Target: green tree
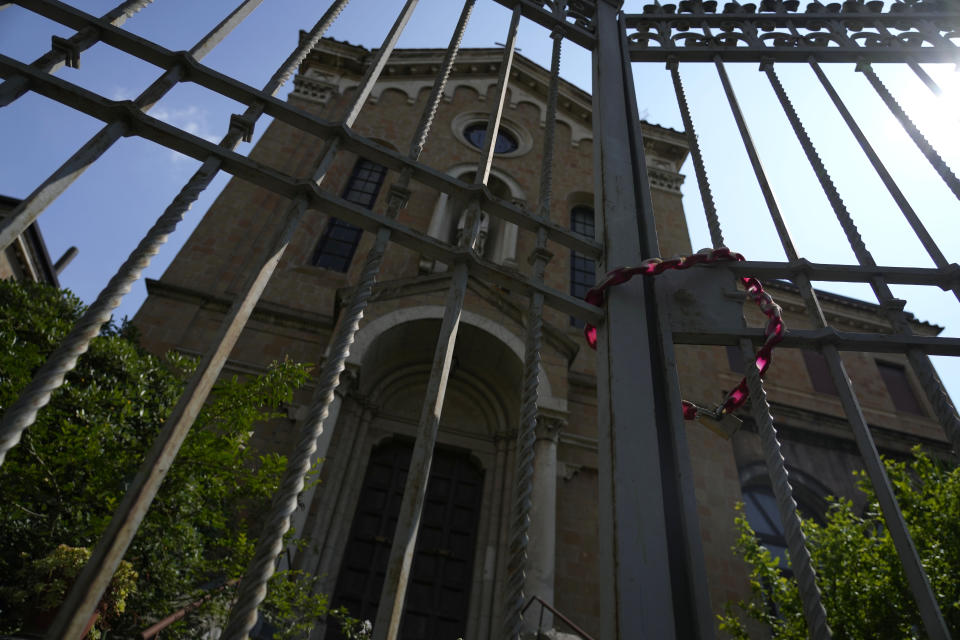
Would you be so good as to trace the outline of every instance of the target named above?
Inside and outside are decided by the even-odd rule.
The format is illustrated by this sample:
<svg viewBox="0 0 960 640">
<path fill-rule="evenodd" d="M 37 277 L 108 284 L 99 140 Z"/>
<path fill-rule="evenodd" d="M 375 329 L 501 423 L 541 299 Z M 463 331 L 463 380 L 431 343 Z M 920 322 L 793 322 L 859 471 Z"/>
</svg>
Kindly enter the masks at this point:
<svg viewBox="0 0 960 640">
<path fill-rule="evenodd" d="M 81 359 L 0 469 L 0 633 L 27 629 L 37 616 L 48 618 L 84 562 L 195 367 L 195 360 L 172 352 L 160 359 L 139 348 L 132 325 L 108 326 Z M 256 544 L 249 535 L 250 517 L 264 510 L 286 464 L 283 455 L 258 455 L 249 444 L 255 424 L 275 418 L 310 376 L 307 364 L 275 363 L 264 375 L 221 380 L 203 409 L 128 552 L 126 564 L 101 605 L 95 636 L 108 627 L 118 636 L 131 636 L 156 620 L 203 596 L 212 587 L 240 577 Z M 0 411 L 7 407 L 83 311 L 83 304 L 72 294 L 44 286 L 0 282 Z M 282 584 L 275 590 L 288 600 L 273 599 L 266 615 L 281 628 L 299 612 L 314 616 L 326 614 L 326 597 L 311 595 L 312 579 L 289 573 L 278 579 Z M 199 621 L 223 609 L 232 592 L 223 588 L 192 618 L 179 623 L 172 637 L 194 637 Z M 287 604 L 291 597 L 297 602 L 295 610 Z"/>
<path fill-rule="evenodd" d="M 927 637 L 870 481 L 864 472 L 858 472 L 858 488 L 867 496 L 867 506 L 862 516 L 856 513 L 850 500 L 831 497 L 824 524 L 803 520 L 803 526 L 830 625 L 836 638 L 874 640 Z M 884 461 L 908 527 L 951 633 L 960 638 L 960 468 L 945 465 L 916 448 L 912 460 L 906 462 Z M 780 640 L 801 640 L 808 637 L 796 580 L 783 576 L 774 557 L 759 542 L 739 506 L 735 521 L 740 535 L 734 550 L 749 564 L 752 599 L 726 606 L 726 615 L 720 616 L 720 627 L 736 639 L 749 639 L 751 624 L 768 628 L 772 638 Z"/>
</svg>

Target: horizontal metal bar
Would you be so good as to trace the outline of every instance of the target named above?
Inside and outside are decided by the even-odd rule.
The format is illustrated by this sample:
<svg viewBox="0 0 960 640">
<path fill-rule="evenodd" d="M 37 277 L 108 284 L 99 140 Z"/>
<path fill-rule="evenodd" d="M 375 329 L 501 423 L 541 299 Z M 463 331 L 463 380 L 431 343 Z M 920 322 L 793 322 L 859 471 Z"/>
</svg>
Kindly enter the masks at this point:
<svg viewBox="0 0 960 640">
<path fill-rule="evenodd" d="M 882 277 L 890 284 L 934 286 L 948 291 L 960 284 L 960 265 L 953 263 L 943 269 L 918 267 L 866 266 L 820 263 L 814 263 L 802 258 L 795 262 L 783 262 L 749 261 L 726 264 L 737 276 L 753 276 L 762 280 L 769 279 L 793 279 L 800 275 L 805 275 L 812 281 L 851 282 L 870 283 L 875 277 Z"/>
<path fill-rule="evenodd" d="M 960 52 L 938 47 L 869 48 L 865 47 L 775 47 L 771 46 L 737 47 L 706 46 L 702 47 L 643 47 L 634 44 L 630 48 L 631 62 L 667 62 L 671 60 L 682 62 L 713 62 L 718 55 L 724 62 L 750 62 L 759 63 L 765 61 L 796 63 L 808 62 L 812 55 L 821 63 L 855 63 L 861 60 L 871 63 L 902 63 L 906 57 L 925 63 L 960 63 Z"/>
<path fill-rule="evenodd" d="M 771 26 L 781 28 L 792 26 L 798 29 L 818 31 L 827 23 L 837 24 L 855 32 L 860 31 L 863 26 L 878 24 L 896 29 L 912 28 L 926 22 L 933 28 L 948 30 L 955 29 L 960 17 L 960 11 L 921 11 L 876 13 L 867 11 L 859 13 L 854 12 L 839 14 L 827 11 L 806 13 L 801 12 L 761 13 L 750 14 L 742 13 L 670 13 L 655 5 L 648 5 L 650 12 L 639 14 L 624 14 L 627 30 L 642 27 L 659 27 L 663 25 L 675 28 L 679 25 L 685 30 L 691 27 L 709 27 L 725 29 L 732 25 L 745 24 L 759 30 L 763 27 Z"/>
<path fill-rule="evenodd" d="M 960 356 L 960 338 L 945 338 L 928 336 L 870 333 L 841 332 L 828 327 L 820 329 L 788 331 L 778 347 L 790 348 L 817 349 L 825 345 L 832 345 L 841 351 L 851 351 L 885 353 L 905 353 L 915 348 L 929 355 Z M 737 346 L 741 338 L 748 338 L 756 345 L 762 344 L 765 339 L 763 328 L 745 328 L 735 332 L 725 331 L 703 330 L 695 332 L 674 332 L 673 337 L 675 344 L 722 345 Z"/>
<path fill-rule="evenodd" d="M 201 161 L 213 156 L 220 159 L 224 171 L 291 200 L 301 196 L 307 197 L 311 207 L 335 216 L 375 234 L 381 226 L 389 227 L 396 241 L 407 248 L 446 263 L 469 260 L 473 274 L 510 289 L 518 289 L 528 294 L 537 291 L 542 293 L 547 304 L 563 312 L 592 323 L 600 320 L 602 312 L 592 305 L 539 283 L 515 271 L 476 257 L 466 249 L 454 249 L 447 244 L 336 196 L 307 180 L 297 180 L 220 146 L 188 133 L 143 113 L 130 101 L 112 101 L 56 77 L 31 69 L 26 65 L 5 56 L 0 56 L 0 75 L 19 73 L 30 76 L 33 90 L 106 122 L 125 120 L 135 134 Z M 459 189 L 466 194 L 484 200 L 490 196 L 485 187 L 465 186 Z M 337 126 L 343 140 L 350 136 L 349 129 Z M 370 154 L 370 159 L 377 160 L 379 156 Z"/>
<path fill-rule="evenodd" d="M 544 2 L 535 2 L 531 0 L 494 0 L 499 4 L 511 10 L 519 4 L 521 8 L 521 15 L 550 30 L 558 28 L 562 31 L 564 38 L 592 50 L 595 43 L 595 36 L 591 31 L 577 24 L 558 19 L 553 12 L 543 8 Z"/>
<path fill-rule="evenodd" d="M 350 151 L 395 170 L 410 169 L 413 180 L 452 196 L 467 199 L 479 199 L 482 208 L 490 214 L 530 231 L 545 229 L 549 239 L 595 259 L 603 253 L 601 245 L 553 222 L 541 220 L 513 204 L 495 197 L 486 186 L 467 184 L 443 172 L 412 160 L 403 154 L 374 143 L 345 126 L 317 118 L 265 93 L 211 71 L 226 80 L 224 84 L 212 83 L 222 88 L 231 87 L 238 90 L 235 96 L 219 92 L 249 105 L 263 105 L 265 113 L 309 133 L 325 139 L 339 138 L 342 149 Z M 7 56 L 0 56 L 0 76 L 19 74 L 28 77 L 34 91 L 106 122 L 137 118 L 130 112 L 132 103 L 113 101 L 68 82 L 32 68 Z M 195 69 L 201 66 L 189 54 L 170 52 L 171 67 L 180 64 L 188 67 L 187 78 L 196 82 Z M 169 136 L 155 138 L 136 132 L 160 144 L 200 160 L 206 159 L 196 153 L 191 144 L 177 146 Z M 169 125 L 167 129 L 170 136 L 190 135 Z M 233 169 L 226 167 L 227 171 L 233 173 Z"/>
</svg>

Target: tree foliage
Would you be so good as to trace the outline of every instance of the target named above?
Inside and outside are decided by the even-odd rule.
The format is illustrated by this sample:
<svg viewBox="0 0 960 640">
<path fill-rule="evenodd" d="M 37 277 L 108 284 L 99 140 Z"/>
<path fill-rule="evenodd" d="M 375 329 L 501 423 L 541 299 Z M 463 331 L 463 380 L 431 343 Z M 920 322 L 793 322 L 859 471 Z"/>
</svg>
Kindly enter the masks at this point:
<svg viewBox="0 0 960 640">
<path fill-rule="evenodd" d="M 858 472 L 858 488 L 867 496 L 867 506 L 862 515 L 856 513 L 850 500 L 832 497 L 824 524 L 807 519 L 802 522 L 830 625 L 836 638 L 863 640 L 922 638 L 927 636 L 874 492 L 865 472 Z M 951 633 L 960 638 L 960 468 L 946 467 L 917 448 L 910 462 L 884 461 L 911 535 Z M 720 627 L 738 640 L 752 638 L 749 630 L 760 624 L 777 640 L 801 640 L 808 637 L 796 580 L 783 576 L 778 566 L 779 560 L 760 544 L 739 506 L 735 522 L 740 534 L 735 550 L 750 567 L 751 600 L 727 605 L 726 615 L 720 617 Z"/>
<path fill-rule="evenodd" d="M 138 347 L 131 325 L 109 326 L 93 343 L 0 469 L 0 633 L 27 629 L 38 614 L 50 616 L 52 593 L 65 593 L 64 572 L 77 571 L 77 550 L 88 555 L 193 371 L 195 360 L 173 352 L 160 359 Z M 220 380 L 200 414 L 128 552 L 124 578 L 136 585 L 123 591 L 123 603 L 107 593 L 97 628 L 113 628 L 113 635 L 129 636 L 209 592 L 210 588 L 241 576 L 256 543 L 248 534 L 251 518 L 264 510 L 286 463 L 282 455 L 258 455 L 249 444 L 255 424 L 281 416 L 281 410 L 310 376 L 307 364 L 275 363 L 264 375 Z M 39 366 L 65 336 L 84 308 L 74 295 L 44 286 L 0 282 L 0 410 L 8 408 Z M 309 595 L 313 583 L 297 574 L 285 574 L 277 591 L 299 599 L 296 606 L 314 615 L 326 614 L 326 598 Z M 196 637 L 200 616 L 185 620 L 163 637 Z M 273 622 L 288 620 L 295 612 L 273 598 Z M 230 597 L 230 590 L 224 590 L 203 609 L 208 617 Z M 55 573 L 60 583 L 47 584 Z"/>
</svg>

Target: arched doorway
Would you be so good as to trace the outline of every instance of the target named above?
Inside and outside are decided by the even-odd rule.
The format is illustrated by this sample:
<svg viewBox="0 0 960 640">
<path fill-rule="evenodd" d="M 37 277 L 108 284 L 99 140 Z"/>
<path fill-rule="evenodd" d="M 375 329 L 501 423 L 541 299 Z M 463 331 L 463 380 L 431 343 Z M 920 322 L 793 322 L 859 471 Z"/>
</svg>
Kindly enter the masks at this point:
<svg viewBox="0 0 960 640">
<path fill-rule="evenodd" d="M 501 334 L 507 329 L 499 325 L 482 328 L 465 322 L 461 325 L 446 395 L 401 631 L 401 638 L 457 638 L 487 640 L 497 635 L 490 622 L 498 619 L 505 566 L 515 430 L 519 417 L 522 360 Z M 326 577 L 322 588 L 333 595 L 332 605 L 345 605 L 353 616 L 373 620 L 380 595 L 413 442 L 429 376 L 431 354 L 439 332 L 440 318 L 427 317 L 386 324 L 374 320 L 368 325 L 376 329 L 371 338 L 357 337 L 357 400 L 345 412 L 355 417 L 339 425 L 326 465 L 346 461 L 339 475 L 328 477 L 321 486 L 320 512 L 327 514 L 329 527 L 310 543 L 317 547 L 319 560 L 310 571 Z M 337 631 L 329 625 L 325 638 L 338 638 Z M 412 308 L 401 314 L 409 318 L 416 309 Z"/>
</svg>

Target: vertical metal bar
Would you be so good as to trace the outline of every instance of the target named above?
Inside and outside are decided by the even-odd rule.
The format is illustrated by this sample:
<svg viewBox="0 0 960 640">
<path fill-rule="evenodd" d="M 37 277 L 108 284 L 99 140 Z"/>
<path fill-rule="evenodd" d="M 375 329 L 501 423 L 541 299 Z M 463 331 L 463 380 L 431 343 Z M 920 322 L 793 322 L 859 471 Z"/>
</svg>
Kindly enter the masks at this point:
<svg viewBox="0 0 960 640">
<path fill-rule="evenodd" d="M 352 343 L 373 288 L 391 233 L 387 227 L 381 227 L 365 262 L 362 277 L 356 287 L 348 309 L 341 320 L 331 341 L 328 356 L 324 362 L 320 383 L 308 416 L 301 428 L 301 439 L 294 455 L 290 460 L 275 498 L 247 576 L 258 575 L 258 583 L 245 579 L 251 585 L 244 591 L 242 583 L 234 613 L 239 619 L 238 609 L 243 606 L 250 612 L 245 615 L 250 629 L 256 620 L 256 609 L 266 592 L 266 583 L 273 571 L 275 559 L 283 547 L 283 537 L 290 525 L 290 519 L 297 506 L 297 497 L 302 489 L 331 402 Z M 418 157 L 425 142 L 475 1 L 469 0 L 465 4 L 442 66 L 410 146 L 409 156 L 414 160 Z M 410 178 L 409 171 L 403 171 L 398 184 L 392 188 L 387 216 L 394 217 L 405 202 L 404 192 Z M 255 604 L 246 604 L 245 598 L 250 601 L 260 598 Z"/>
<path fill-rule="evenodd" d="M 516 469 L 507 572 L 507 590 L 504 600 L 504 636 L 510 640 L 518 640 L 521 632 L 525 591 L 527 553 L 533 483 L 537 420 L 538 382 L 541 371 L 541 356 L 543 317 L 543 294 L 536 292 L 531 295 L 528 310 L 524 373 L 520 422 L 517 434 Z M 540 219 L 546 221 L 550 220 L 556 119 L 563 31 L 556 27 L 550 34 L 553 40 L 549 84 L 547 98 L 537 214 Z M 543 282 L 545 269 L 552 255 L 546 248 L 546 230 L 541 228 L 537 232 L 536 245 L 529 259 L 533 267 L 533 278 L 538 282 Z M 558 19 L 562 20 L 565 9 L 565 0 L 560 0 L 552 7 Z M 543 607 L 541 607 L 539 627 L 543 622 Z"/>
<path fill-rule="evenodd" d="M 815 640 L 831 638 L 832 634 L 826 619 L 826 613 L 821 602 L 821 596 L 800 521 L 776 431 L 764 388 L 756 364 L 752 344 L 749 340 L 742 340 L 740 346 L 746 367 L 746 376 L 750 392 L 752 413 L 760 434 L 764 455 L 784 530 L 791 561 L 798 583 L 809 634 Z"/>
<path fill-rule="evenodd" d="M 854 393 L 838 351 L 833 345 L 827 345 L 822 350 L 835 383 L 841 403 L 850 423 L 856 442 L 882 511 L 885 522 L 892 538 L 913 596 L 918 606 L 928 638 L 945 640 L 951 637 L 914 543 L 910 535 L 887 474 L 858 401 Z"/>
<path fill-rule="evenodd" d="M 857 64 L 857 70 L 862 72 L 885 104 L 933 167 L 956 197 L 960 198 L 960 181 L 947 164 L 923 135 L 876 74 L 869 63 L 862 61 Z"/>
<path fill-rule="evenodd" d="M 894 200 L 930 257 L 938 268 L 949 268 L 949 263 L 932 236 L 928 231 L 884 165 L 876 152 L 818 63 L 811 57 L 810 65 L 819 80 L 853 135 L 858 142 L 883 183 Z M 960 286 L 956 286 L 952 289 L 956 297 L 960 301 Z"/>
<path fill-rule="evenodd" d="M 809 553 L 795 512 L 796 506 L 785 468 L 779 452 L 780 447 L 766 401 L 766 396 L 756 370 L 755 362 L 748 366 L 748 378 L 751 394 L 756 390 L 760 395 L 754 398 L 755 419 L 760 427 L 766 453 L 768 470 L 777 500 L 782 523 L 787 533 L 788 550 L 791 558 L 802 565 L 806 563 L 807 567 L 797 573 L 805 618 L 812 637 L 818 639 L 831 637 L 815 574 L 809 564 Z M 721 59 L 718 55 L 714 60 L 746 149 L 775 225 L 782 246 L 791 262 L 797 261 L 799 256 L 780 211 L 736 98 L 734 91 Z M 818 299 L 806 275 L 800 274 L 795 279 L 809 315 L 816 326 L 828 326 Z M 750 382 L 751 371 L 755 378 L 755 384 Z M 790 535 L 792 528 L 796 534 Z"/>
<path fill-rule="evenodd" d="M 597 375 L 598 381 L 599 562 L 601 615 L 599 637 L 612 639 L 696 637 L 697 625 L 689 620 L 699 612 L 691 594 L 680 587 L 686 578 L 686 567 L 677 567 L 669 532 L 685 529 L 676 504 L 665 504 L 681 494 L 675 486 L 681 474 L 674 468 L 675 444 L 669 431 L 676 406 L 669 406 L 665 389 L 676 384 L 675 374 L 664 357 L 661 321 L 651 283 L 634 280 L 610 290 L 606 302 L 606 320 L 599 328 Z M 635 263 L 657 253 L 653 213 L 630 71 L 617 0 L 598 0 L 594 23 L 597 35 L 593 56 L 593 103 L 595 200 L 602 222 L 606 268 Z"/>
<path fill-rule="evenodd" d="M 92 557 L 78 578 L 51 629 L 51 638 L 71 638 L 79 635 L 134 535 L 188 431 L 259 296 L 249 296 L 234 305 L 231 314 L 234 318 L 244 318 L 238 323 L 224 328 L 216 346 L 207 354 L 172 413 L 93 553 Z M 97 301 L 105 305 L 112 295 L 122 295 L 145 264 L 165 239 L 172 219 L 178 220 L 203 188 L 208 184 L 219 165 L 215 158 L 210 158 L 216 165 L 207 171 L 203 168 L 195 175 L 157 223 Z M 293 72 L 347 2 L 340 0 L 324 15 L 311 33 L 271 79 L 266 88 L 273 94 Z M 249 127 L 262 112 L 262 107 L 250 107 L 239 122 L 233 122 L 227 137 L 235 143 L 240 139 L 244 119 Z M 134 275 L 126 272 L 127 266 Z"/>
<path fill-rule="evenodd" d="M 915 61 L 911 60 L 907 62 L 907 64 L 924 84 L 929 88 L 934 95 L 938 97 L 943 95 L 943 91 L 933 78 Z"/>
<path fill-rule="evenodd" d="M 844 408 L 852 427 L 862 457 L 881 503 L 885 520 L 893 538 L 914 598 L 918 604 L 928 633 L 931 637 L 948 638 L 949 634 L 931 586 L 923 570 L 919 557 L 910 537 L 887 476 L 836 348 L 830 345 L 824 352 Z M 772 61 L 761 66 L 766 73 L 808 160 L 852 246 L 863 244 L 852 218 L 773 67 Z M 883 287 L 877 296 L 883 301 L 886 294 Z M 867 250 L 863 245 L 857 253 Z"/>
<path fill-rule="evenodd" d="M 465 257 L 453 267 L 447 299 L 418 427 L 416 441 L 404 490 L 373 631 L 373 640 L 396 640 L 399 634 L 404 602 L 414 555 L 419 526 L 449 374 L 451 361 L 461 318 L 468 279 L 468 266 Z M 517 4 L 512 15 L 500 67 L 497 88 L 498 96 L 487 123 L 485 150 L 475 176 L 475 184 L 486 184 L 492 162 L 495 145 L 513 61 L 521 8 Z M 473 214 L 466 246 L 472 249 L 476 240 L 480 224 L 479 204 L 475 201 L 469 205 L 468 214 Z"/>
<path fill-rule="evenodd" d="M 718 248 L 726 246 L 713 197 L 694 125 L 679 72 L 677 59 L 675 57 L 667 63 L 667 68 L 670 70 L 692 158 L 713 247 Z"/>
<path fill-rule="evenodd" d="M 651 391 L 660 403 L 658 424 L 663 495 L 667 525 L 666 535 L 672 583 L 676 637 L 709 639 L 715 636 L 715 618 L 711 608 L 699 522 L 690 453 L 686 437 L 686 426 L 680 409 L 682 404 L 668 309 L 670 302 L 654 280 L 647 280 L 644 285 L 649 295 L 655 296 L 646 309 L 652 329 L 651 351 L 652 361 L 658 364 L 660 375 L 655 375 Z M 626 93 L 627 123 L 633 161 L 635 190 L 639 202 L 643 203 L 639 209 L 652 215 L 639 216 L 642 257 L 659 256 L 659 246 L 647 169 L 625 22 L 622 13 L 619 17 L 620 28 L 621 62 Z"/>
<path fill-rule="evenodd" d="M 100 157 L 119 139 L 129 134 L 130 123 L 124 120 L 118 120 L 101 129 L 13 210 L 7 217 L 0 228 L 0 250 L 4 249 L 17 237 L 96 160 Z M 263 0 L 244 0 L 239 6 L 196 44 L 189 52 L 199 62 L 260 4 Z M 183 80 L 185 68 L 178 64 L 169 69 L 134 100 L 134 104 L 142 111 L 147 112 L 167 93 Z"/>
<path fill-rule="evenodd" d="M 280 485 L 275 495 L 253 558 L 238 588 L 237 600 L 232 609 L 222 636 L 227 640 L 245 640 L 256 623 L 259 607 L 266 595 L 267 583 L 275 570 L 276 558 L 283 549 L 282 538 L 290 526 L 290 518 L 297 507 L 297 497 L 302 490 L 319 435 L 352 342 L 389 240 L 390 232 L 382 228 L 378 233 L 374 248 L 365 264 L 361 280 L 349 310 L 341 320 L 332 339 L 331 353 L 343 357 L 331 357 L 325 362 L 317 395 L 301 431 L 301 439 L 293 456 L 289 461 Z M 364 76 L 342 122 L 347 126 L 352 126 L 391 54 L 418 1 L 407 0 Z M 283 225 L 274 236 L 269 257 L 245 289 L 244 300 L 258 300 L 297 228 L 307 206 L 303 197 L 296 200 L 283 216 Z M 330 143 L 314 168 L 311 180 L 320 184 L 332 163 L 339 146 L 335 140 Z M 231 337 L 225 333 L 222 338 L 234 344 L 250 313 L 232 313 L 225 323 L 225 332 L 235 327 L 237 335 Z"/>
<path fill-rule="evenodd" d="M 382 243 L 377 241 L 370 250 L 365 260 L 363 274 L 372 273 L 372 277 L 363 279 L 357 284 L 348 305 L 349 310 L 333 338 L 324 361 L 324 370 L 320 379 L 329 379 L 334 373 L 327 374 L 326 369 L 342 371 L 352 343 L 372 291 L 378 269 L 373 266 L 380 263 L 387 246 L 386 240 Z M 412 160 L 418 159 L 426 142 L 447 81 L 458 53 L 464 32 L 475 4 L 475 0 L 466 0 L 418 124 L 409 146 L 408 157 Z M 395 219 L 401 208 L 405 206 L 409 193 L 408 189 L 412 173 L 409 168 L 404 168 L 395 183 L 391 185 L 386 216 Z M 322 385 L 314 396 L 311 416 L 317 416 L 328 412 L 334 396 Z M 318 422 L 310 428 L 309 418 L 301 429 L 316 429 L 318 443 L 325 418 L 317 418 Z M 314 453 L 314 458 L 324 458 L 330 441 L 328 438 L 320 449 Z M 388 241 L 391 233 L 388 228 L 381 228 L 378 232 L 378 239 L 382 236 Z M 339 335 L 341 327 L 344 335 Z M 309 503 L 303 509 L 309 509 Z"/>
<path fill-rule="evenodd" d="M 88 27 L 81 30 L 34 61 L 31 66 L 41 71 L 53 73 L 69 62 L 74 66 L 79 65 L 79 54 L 99 41 L 99 29 Z M 100 18 L 102 20 L 118 27 L 125 23 L 127 19 L 154 1 L 152 0 L 127 0 Z M 0 85 L 0 107 L 7 106 L 29 90 L 29 80 L 22 75 L 14 75 Z"/>
<path fill-rule="evenodd" d="M 0 421 L 0 465 L 7 451 L 17 444 L 23 431 L 35 420 L 37 412 L 49 402 L 50 394 L 63 383 L 64 376 L 74 368 L 77 360 L 110 317 L 113 311 L 174 230 L 192 204 L 212 181 L 220 169 L 221 160 L 211 156 L 190 179 L 154 224 L 108 284 L 77 322 L 70 333 L 50 356 Z M 278 70 L 264 88 L 264 92 L 276 93 L 342 10 L 349 0 L 337 0 L 310 32 L 310 36 L 298 47 Z M 262 105 L 256 105 L 248 108 L 242 117 L 232 120 L 228 132 L 219 145 L 232 150 L 251 129 L 263 111 Z M 103 130 L 98 136 L 111 129 L 116 123 Z"/>
</svg>

